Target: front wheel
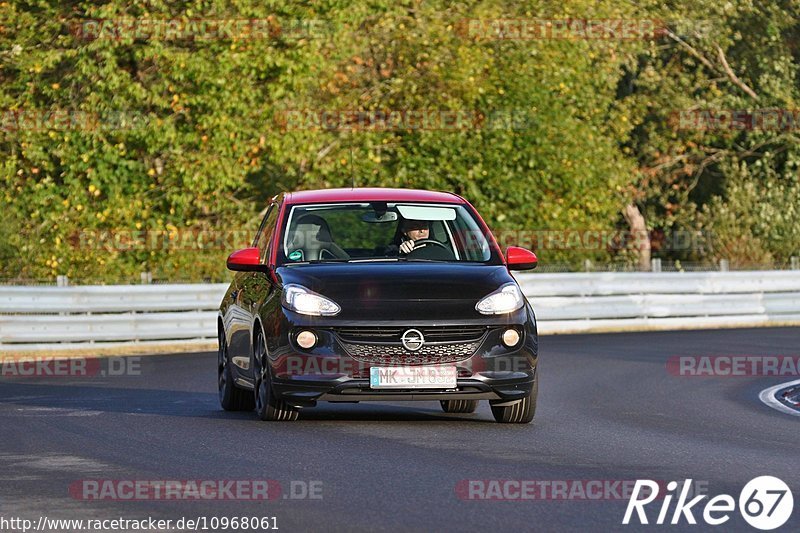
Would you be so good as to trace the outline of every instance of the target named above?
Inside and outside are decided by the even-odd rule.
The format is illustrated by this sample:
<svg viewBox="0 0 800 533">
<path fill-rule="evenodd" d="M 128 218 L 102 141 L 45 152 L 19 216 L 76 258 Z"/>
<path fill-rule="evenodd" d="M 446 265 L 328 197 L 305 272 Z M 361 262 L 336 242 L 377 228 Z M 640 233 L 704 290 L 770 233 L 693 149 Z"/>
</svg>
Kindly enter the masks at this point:
<svg viewBox="0 0 800 533">
<path fill-rule="evenodd" d="M 248 392 L 237 387 L 233 381 L 231 365 L 229 358 L 227 343 L 224 331 L 220 330 L 219 335 L 218 362 L 218 390 L 220 403 L 224 410 L 231 411 L 244 411 L 253 409 L 254 403 L 252 395 Z"/>
<path fill-rule="evenodd" d="M 516 423 L 523 424 L 530 423 L 533 419 L 535 414 L 538 392 L 538 370 L 531 392 L 531 394 L 520 401 L 508 406 L 504 406 L 490 405 L 492 413 L 496 421 L 502 423 Z"/>
<path fill-rule="evenodd" d="M 256 412 L 260 419 L 264 421 L 294 421 L 298 419 L 299 415 L 299 411 L 282 401 L 275 398 L 271 385 L 271 379 L 266 354 L 266 350 L 262 339 L 260 337 L 256 339 L 254 358 L 254 365 L 255 387 L 254 395 Z"/>
</svg>

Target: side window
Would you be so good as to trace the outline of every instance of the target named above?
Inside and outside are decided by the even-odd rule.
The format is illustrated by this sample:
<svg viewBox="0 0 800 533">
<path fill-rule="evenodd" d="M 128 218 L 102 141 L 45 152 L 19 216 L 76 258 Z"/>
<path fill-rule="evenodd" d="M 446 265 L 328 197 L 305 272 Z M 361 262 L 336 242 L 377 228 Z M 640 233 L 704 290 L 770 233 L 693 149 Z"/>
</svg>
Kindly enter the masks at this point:
<svg viewBox="0 0 800 533">
<path fill-rule="evenodd" d="M 261 261 L 263 264 L 267 260 L 269 244 L 273 235 L 275 228 L 279 210 L 277 203 L 272 203 L 269 208 L 255 241 L 255 246 L 259 248 Z"/>
<path fill-rule="evenodd" d="M 251 246 L 253 247 L 257 247 L 262 233 L 263 232 L 268 218 L 270 214 L 274 204 L 271 203 L 267 208 L 266 212 L 260 224 L 254 239 Z"/>
<path fill-rule="evenodd" d="M 459 218 L 453 221 L 452 226 L 453 236 L 456 242 L 456 247 L 462 251 L 464 261 L 486 261 L 490 259 L 491 255 L 488 243 L 482 232 L 473 221 L 472 225 L 464 219 Z"/>
</svg>

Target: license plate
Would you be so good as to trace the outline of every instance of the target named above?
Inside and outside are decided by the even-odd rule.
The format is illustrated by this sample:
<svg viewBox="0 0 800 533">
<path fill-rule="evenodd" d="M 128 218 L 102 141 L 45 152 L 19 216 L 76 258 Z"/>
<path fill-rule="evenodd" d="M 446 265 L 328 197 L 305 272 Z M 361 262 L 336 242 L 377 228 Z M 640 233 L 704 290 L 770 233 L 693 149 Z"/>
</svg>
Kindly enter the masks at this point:
<svg viewBox="0 0 800 533">
<path fill-rule="evenodd" d="M 370 387 L 374 389 L 390 389 L 394 388 L 407 389 L 426 389 L 457 388 L 457 370 L 455 366 L 406 366 L 404 367 L 370 367 Z"/>
</svg>

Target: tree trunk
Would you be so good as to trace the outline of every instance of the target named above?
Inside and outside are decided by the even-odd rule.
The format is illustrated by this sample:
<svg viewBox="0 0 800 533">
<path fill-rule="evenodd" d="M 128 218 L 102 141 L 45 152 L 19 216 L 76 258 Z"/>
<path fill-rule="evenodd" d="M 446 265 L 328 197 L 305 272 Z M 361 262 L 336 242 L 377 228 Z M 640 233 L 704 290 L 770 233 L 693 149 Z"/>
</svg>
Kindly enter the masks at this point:
<svg viewBox="0 0 800 533">
<path fill-rule="evenodd" d="M 645 220 L 639 209 L 635 204 L 631 203 L 626 206 L 623 211 L 623 215 L 630 228 L 631 236 L 631 247 L 636 255 L 638 268 L 641 271 L 649 271 L 651 268 L 651 246 L 649 234 L 646 227 Z"/>
</svg>

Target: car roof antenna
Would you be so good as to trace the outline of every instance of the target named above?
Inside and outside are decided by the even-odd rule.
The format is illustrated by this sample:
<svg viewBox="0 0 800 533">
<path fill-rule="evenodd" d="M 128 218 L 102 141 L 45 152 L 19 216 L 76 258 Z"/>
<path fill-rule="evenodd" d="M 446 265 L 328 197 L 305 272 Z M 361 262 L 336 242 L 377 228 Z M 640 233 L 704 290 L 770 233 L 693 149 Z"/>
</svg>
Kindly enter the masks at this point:
<svg viewBox="0 0 800 533">
<path fill-rule="evenodd" d="M 349 165 L 351 177 L 352 187 L 354 190 L 356 187 L 355 176 L 353 170 L 353 163 L 354 159 L 353 152 L 353 147 L 351 143 L 350 146 L 350 156 L 351 156 Z"/>
</svg>

